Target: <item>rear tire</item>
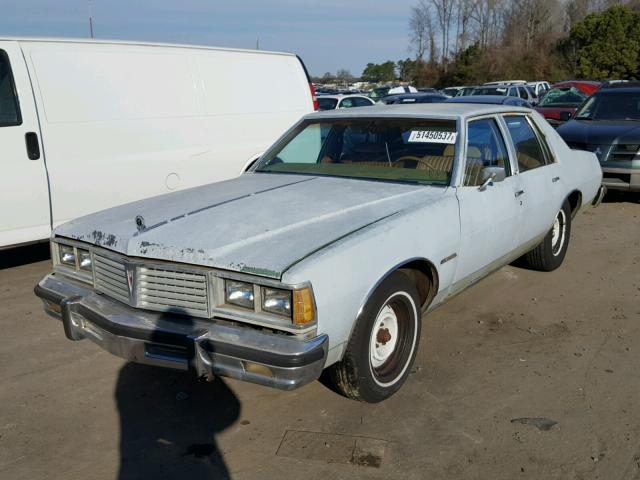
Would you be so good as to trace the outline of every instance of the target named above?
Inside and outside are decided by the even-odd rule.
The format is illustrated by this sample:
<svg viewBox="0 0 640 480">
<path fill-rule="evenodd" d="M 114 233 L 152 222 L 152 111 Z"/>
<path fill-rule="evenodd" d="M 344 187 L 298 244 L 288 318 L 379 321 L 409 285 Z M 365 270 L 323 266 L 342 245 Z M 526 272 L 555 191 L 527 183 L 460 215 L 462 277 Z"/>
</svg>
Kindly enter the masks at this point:
<svg viewBox="0 0 640 480">
<path fill-rule="evenodd" d="M 370 403 L 376 403 L 388 398 L 396 392 L 406 380 L 415 357 L 420 336 L 420 302 L 417 288 L 407 275 L 401 272 L 394 272 L 379 285 L 365 305 L 356 323 L 342 360 L 328 368 L 328 378 L 334 388 L 340 393 L 349 398 Z"/>
<path fill-rule="evenodd" d="M 549 272 L 555 270 L 562 264 L 567 252 L 571 230 L 571 209 L 568 200 L 565 200 L 564 204 L 557 214 L 553 226 L 539 245 L 522 257 L 526 267 L 536 270 Z"/>
</svg>

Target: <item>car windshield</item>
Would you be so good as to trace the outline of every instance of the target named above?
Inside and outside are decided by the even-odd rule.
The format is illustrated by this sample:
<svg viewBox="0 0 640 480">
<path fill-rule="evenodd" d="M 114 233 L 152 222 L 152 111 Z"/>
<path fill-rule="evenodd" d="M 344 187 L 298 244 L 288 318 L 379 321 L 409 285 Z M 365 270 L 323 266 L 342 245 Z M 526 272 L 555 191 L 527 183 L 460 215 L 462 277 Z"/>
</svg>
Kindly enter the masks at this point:
<svg viewBox="0 0 640 480">
<path fill-rule="evenodd" d="M 304 122 L 266 153 L 253 170 L 257 172 L 319 175 L 437 185 L 448 185 L 450 181 L 457 137 L 456 122 L 451 120 L 371 119 L 342 119 Z"/>
<path fill-rule="evenodd" d="M 563 107 L 568 106 L 572 107 L 579 106 L 588 96 L 576 88 L 570 87 L 572 88 L 555 88 L 547 92 L 543 98 L 539 101 L 538 107 Z"/>
<path fill-rule="evenodd" d="M 589 98 L 575 116 L 576 119 L 591 120 L 632 120 L 636 121 L 640 120 L 640 92 L 628 92 L 619 92 L 597 93 Z"/>
<path fill-rule="evenodd" d="M 338 101 L 337 99 L 331 98 L 326 98 L 318 97 L 318 100 L 319 110 L 331 110 L 336 108 Z"/>
<path fill-rule="evenodd" d="M 500 95 L 502 96 L 507 95 L 507 88 L 487 87 L 480 87 L 473 90 L 472 95 Z"/>
<path fill-rule="evenodd" d="M 369 95 L 370 98 L 376 100 L 381 98 L 387 95 L 390 89 L 390 87 L 380 87 L 372 90 Z"/>
</svg>

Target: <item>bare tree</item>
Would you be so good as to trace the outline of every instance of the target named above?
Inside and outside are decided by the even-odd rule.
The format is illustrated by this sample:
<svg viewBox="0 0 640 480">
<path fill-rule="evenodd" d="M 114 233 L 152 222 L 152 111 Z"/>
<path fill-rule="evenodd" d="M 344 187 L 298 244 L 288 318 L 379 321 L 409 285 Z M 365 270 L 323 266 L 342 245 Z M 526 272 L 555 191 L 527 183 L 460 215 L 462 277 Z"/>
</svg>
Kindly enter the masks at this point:
<svg viewBox="0 0 640 480">
<path fill-rule="evenodd" d="M 455 0 L 430 0 L 430 1 L 434 8 L 440 29 L 441 37 L 441 61 L 444 69 L 446 70 L 446 61 L 450 52 L 450 28 L 451 28 L 453 12 L 455 4 Z"/>
<path fill-rule="evenodd" d="M 456 25 L 456 39 L 455 52 L 456 56 L 460 51 L 464 51 L 470 42 L 471 38 L 471 30 L 470 26 L 471 20 L 471 16 L 473 4 L 472 0 L 456 0 L 457 2 L 456 8 L 457 12 Z"/>
<path fill-rule="evenodd" d="M 417 61 L 424 61 L 425 53 L 429 54 L 428 61 L 436 61 L 437 49 L 435 42 L 435 34 L 430 6 L 424 0 L 420 0 L 419 5 L 411 7 L 411 15 L 409 25 L 410 29 L 411 43 L 416 55 Z"/>
<path fill-rule="evenodd" d="M 495 43 L 501 35 L 501 29 L 503 14 L 504 0 L 472 0 L 470 16 L 475 25 L 476 35 L 476 39 L 482 49 L 486 49 L 491 44 Z"/>
</svg>

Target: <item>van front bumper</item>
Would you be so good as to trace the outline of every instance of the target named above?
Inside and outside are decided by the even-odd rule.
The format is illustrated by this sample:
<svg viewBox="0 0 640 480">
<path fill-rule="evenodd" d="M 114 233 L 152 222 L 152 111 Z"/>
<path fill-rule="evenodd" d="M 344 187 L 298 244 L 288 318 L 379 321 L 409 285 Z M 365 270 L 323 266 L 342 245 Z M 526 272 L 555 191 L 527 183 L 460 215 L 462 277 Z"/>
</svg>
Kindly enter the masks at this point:
<svg viewBox="0 0 640 480">
<path fill-rule="evenodd" d="M 62 321 L 66 336 L 72 340 L 89 339 L 114 355 L 139 363 L 192 371 L 197 378 L 210 378 L 215 375 L 225 376 L 286 390 L 295 389 L 318 378 L 323 370 L 328 348 L 328 337 L 324 335 L 304 340 L 289 335 L 273 333 L 216 318 L 206 319 L 134 309 L 67 278 L 51 273 L 35 287 L 35 294 L 43 300 L 45 311 Z"/>
</svg>

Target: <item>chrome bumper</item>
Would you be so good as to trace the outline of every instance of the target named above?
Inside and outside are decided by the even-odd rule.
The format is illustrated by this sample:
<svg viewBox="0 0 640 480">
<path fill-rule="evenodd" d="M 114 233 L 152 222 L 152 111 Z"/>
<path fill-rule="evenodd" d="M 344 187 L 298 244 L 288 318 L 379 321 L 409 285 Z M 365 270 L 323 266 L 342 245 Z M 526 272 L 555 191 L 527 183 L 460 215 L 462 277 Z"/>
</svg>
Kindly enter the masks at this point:
<svg viewBox="0 0 640 480">
<path fill-rule="evenodd" d="M 602 164 L 603 178 L 602 184 L 611 190 L 619 190 L 633 192 L 640 192 L 640 169 L 636 168 L 622 168 L 608 167 Z"/>
<path fill-rule="evenodd" d="M 607 192 L 607 186 L 603 184 L 599 188 L 596 194 L 596 195 L 592 201 L 592 206 L 595 207 L 599 206 Z"/>
<path fill-rule="evenodd" d="M 97 293 L 92 289 L 55 274 L 49 274 L 35 288 L 35 294 L 43 300 L 46 312 L 62 320 L 66 336 L 72 340 L 89 339 L 112 354 L 135 362 L 192 371 L 195 377 L 225 376 L 286 390 L 295 389 L 318 378 L 323 370 L 328 348 L 328 337 L 324 334 L 308 340 L 301 340 L 291 336 L 271 333 L 219 319 L 202 319 L 168 313 L 158 313 L 135 309 Z"/>
</svg>

